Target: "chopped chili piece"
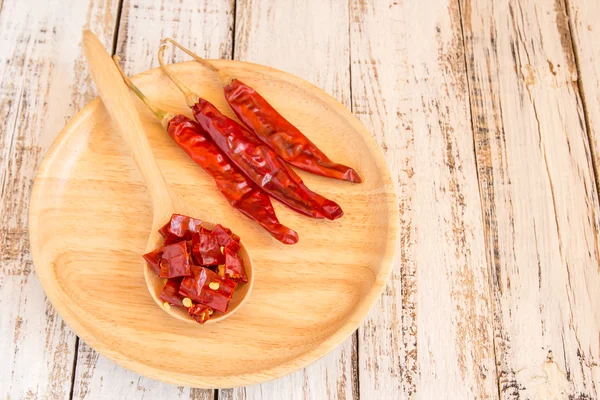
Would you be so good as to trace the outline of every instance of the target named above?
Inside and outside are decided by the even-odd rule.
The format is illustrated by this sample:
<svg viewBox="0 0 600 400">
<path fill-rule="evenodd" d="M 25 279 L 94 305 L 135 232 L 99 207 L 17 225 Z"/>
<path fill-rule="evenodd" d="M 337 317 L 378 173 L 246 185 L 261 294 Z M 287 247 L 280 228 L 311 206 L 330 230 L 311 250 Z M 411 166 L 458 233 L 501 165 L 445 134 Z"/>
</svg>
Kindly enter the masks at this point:
<svg viewBox="0 0 600 400">
<path fill-rule="evenodd" d="M 191 268 L 190 257 L 186 241 L 182 241 L 174 244 L 164 246 L 162 249 L 162 255 L 159 263 L 160 269 L 159 277 L 163 278 L 172 278 L 186 276 L 191 276 L 190 266 Z"/>
<path fill-rule="evenodd" d="M 169 222 L 160 229 L 159 233 L 166 239 L 165 244 L 172 244 L 167 241 L 177 242 L 183 240 L 191 240 L 194 233 L 199 232 L 202 230 L 201 220 L 178 214 L 173 214 Z"/>
<path fill-rule="evenodd" d="M 225 248 L 224 251 L 225 257 L 224 274 L 225 278 L 233 280 L 238 282 L 242 282 L 246 283 L 248 281 L 244 266 L 243 265 L 243 261 L 241 257 L 229 248 Z"/>
<path fill-rule="evenodd" d="M 184 297 L 179 294 L 180 285 L 183 278 L 176 278 L 172 279 L 169 279 L 163 288 L 160 294 L 159 298 L 173 306 L 177 306 L 182 307 L 183 305 L 182 301 Z"/>
<path fill-rule="evenodd" d="M 219 245 L 230 249 L 235 252 L 240 251 L 239 237 L 231 232 L 232 231 L 223 227 L 218 223 L 212 231 L 212 234 L 216 237 Z"/>
<path fill-rule="evenodd" d="M 196 244 L 194 246 L 193 253 L 197 261 L 201 260 L 200 264 L 205 266 L 222 264 L 224 260 L 224 256 L 220 249 L 221 246 L 218 243 L 217 237 L 211 233 L 206 233 L 202 232 L 195 235 L 196 239 L 194 240 Z"/>
<path fill-rule="evenodd" d="M 226 312 L 233 293 L 236 286 L 236 282 L 221 277 L 207 268 L 194 266 L 192 269 L 192 276 L 184 278 L 181 284 L 179 293 L 183 296 L 188 297 L 195 302 L 208 306 L 217 311 Z M 210 284 L 218 284 L 217 289 L 211 289 Z"/>
<path fill-rule="evenodd" d="M 181 49 L 202 64 L 218 74 L 223 84 L 225 97 L 229 105 L 241 122 L 280 157 L 297 168 L 322 176 L 358 183 L 362 181 L 357 172 L 352 168 L 333 162 L 311 141 L 267 102 L 261 95 L 252 88 L 238 80 L 228 76 L 209 62 L 203 59 L 172 39 L 165 39 Z"/>
<path fill-rule="evenodd" d="M 125 82 L 148 107 L 162 123 L 169 135 L 175 142 L 193 161 L 204 169 L 214 180 L 218 189 L 231 205 L 249 218 L 257 222 L 276 239 L 285 244 L 295 244 L 298 240 L 297 233 L 279 222 L 276 215 L 270 199 L 253 181 L 244 175 L 212 141 L 207 133 L 202 129 L 198 123 L 184 116 L 165 112 L 153 106 L 143 94 L 124 73 L 118 63 L 118 56 L 114 56 L 115 63 Z M 176 237 L 167 237 L 166 244 L 177 242 Z"/>
<path fill-rule="evenodd" d="M 205 305 L 201 304 L 195 304 L 188 308 L 188 314 L 195 320 L 200 324 L 204 324 L 210 317 L 213 313 L 213 310 L 209 307 Z"/>
<path fill-rule="evenodd" d="M 237 253 L 241 247 L 239 243 L 240 238 L 229 229 L 217 224 L 212 231 L 206 228 L 195 228 L 183 227 L 177 234 L 181 233 L 184 238 L 188 230 L 199 230 L 193 234 L 192 240 L 185 240 L 181 239 L 176 243 L 165 245 L 142 256 L 161 278 L 166 278 L 159 297 L 162 307 L 168 312 L 172 306 L 187 308 L 189 314 L 193 319 L 202 324 L 212 315 L 214 310 L 226 313 L 233 295 L 238 283 L 243 284 L 249 282 L 243 265 L 243 261 Z M 177 216 L 178 221 L 187 221 L 179 217 L 185 217 L 189 221 L 195 220 L 184 216 Z M 168 233 L 167 237 L 177 237 Z"/>
<path fill-rule="evenodd" d="M 143 255 L 143 257 L 156 273 L 156 274 L 160 274 L 160 262 L 162 254 L 162 247 L 157 249 L 156 249 L 151 252 L 148 253 Z"/>
<path fill-rule="evenodd" d="M 310 190 L 296 173 L 275 154 L 271 148 L 264 144 L 253 134 L 247 131 L 236 122 L 222 114 L 214 105 L 188 90 L 185 86 L 169 73 L 163 63 L 162 56 L 165 47 L 161 46 L 159 53 L 159 63 L 163 70 L 182 91 L 185 95 L 187 104 L 191 107 L 194 115 L 199 124 L 210 136 L 219 149 L 253 181 L 266 192 L 299 213 L 315 218 L 327 218 L 333 220 L 341 217 L 344 213 L 338 204 Z"/>
</svg>

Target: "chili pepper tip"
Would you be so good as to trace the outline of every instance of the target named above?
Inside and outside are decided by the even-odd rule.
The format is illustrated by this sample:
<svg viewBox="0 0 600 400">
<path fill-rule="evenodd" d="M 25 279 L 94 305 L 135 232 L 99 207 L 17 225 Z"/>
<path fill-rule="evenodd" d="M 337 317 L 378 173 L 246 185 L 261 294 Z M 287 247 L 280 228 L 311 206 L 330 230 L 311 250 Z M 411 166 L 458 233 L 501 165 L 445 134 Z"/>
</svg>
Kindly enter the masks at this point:
<svg viewBox="0 0 600 400">
<path fill-rule="evenodd" d="M 359 175 L 354 169 L 351 168 L 344 174 L 343 179 L 345 180 L 354 183 L 362 183 L 362 179 Z"/>
<path fill-rule="evenodd" d="M 333 220 L 340 218 L 344 215 L 344 213 L 340 206 L 336 203 L 330 200 L 327 200 L 323 205 L 322 209 L 323 209 L 325 217 L 328 219 Z"/>
</svg>

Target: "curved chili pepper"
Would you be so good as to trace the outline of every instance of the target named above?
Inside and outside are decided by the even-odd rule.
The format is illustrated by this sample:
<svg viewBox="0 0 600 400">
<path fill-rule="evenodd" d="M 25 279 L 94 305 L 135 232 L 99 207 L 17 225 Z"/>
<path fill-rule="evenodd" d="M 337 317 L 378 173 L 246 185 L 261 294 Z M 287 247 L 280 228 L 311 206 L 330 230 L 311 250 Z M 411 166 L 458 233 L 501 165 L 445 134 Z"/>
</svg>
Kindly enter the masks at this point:
<svg viewBox="0 0 600 400">
<path fill-rule="evenodd" d="M 265 145 L 253 134 L 243 128 L 235 121 L 225 116 L 213 105 L 190 91 L 176 78 L 170 74 L 163 63 L 162 54 L 166 46 L 162 45 L 159 52 L 159 63 L 163 70 L 185 95 L 186 101 L 191 108 L 196 119 L 200 125 L 210 136 L 219 149 L 223 152 L 252 180 L 266 192 L 299 213 L 315 218 L 327 218 L 333 220 L 341 217 L 344 213 L 338 204 L 312 191 L 306 187 L 300 177 L 279 158 L 269 147 Z"/>
<path fill-rule="evenodd" d="M 228 77 L 210 63 L 171 39 L 165 39 L 181 49 L 203 65 L 218 73 L 224 85 L 224 94 L 229 105 L 240 121 L 264 143 L 271 147 L 278 156 L 297 168 L 322 176 L 358 183 L 363 181 L 355 170 L 344 165 L 333 162 L 312 142 L 297 128 L 287 120 L 276 110 L 256 91 L 239 80 Z"/>
<path fill-rule="evenodd" d="M 327 218 L 333 220 L 341 217 L 344 213 L 338 204 L 312 191 L 306 187 L 300 177 L 284 163 L 270 148 L 263 144 L 252 134 L 244 129 L 235 121 L 225 116 L 213 105 L 207 101 L 199 98 L 192 108 L 195 117 L 203 129 L 207 131 L 217 146 L 251 179 L 269 194 L 299 213 L 315 218 Z"/>
<path fill-rule="evenodd" d="M 259 223 L 264 228 L 275 238 L 285 244 L 295 244 L 298 240 L 297 233 L 279 222 L 269 198 L 257 185 L 243 174 L 221 151 L 211 140 L 207 139 L 206 134 L 197 122 L 182 115 L 178 115 L 169 121 L 168 132 L 170 136 L 188 155 L 194 162 L 202 167 L 208 174 L 212 176 L 219 190 L 229 202 L 231 206 L 237 209 L 245 215 Z"/>
<path fill-rule="evenodd" d="M 150 104 L 148 100 L 123 72 L 118 63 L 118 56 L 114 56 L 115 62 L 125 82 L 149 108 L 166 127 L 169 135 L 186 153 L 194 162 L 200 166 L 214 179 L 218 189 L 231 205 L 249 218 L 257 222 L 276 239 L 285 244 L 294 244 L 298 242 L 298 233 L 280 223 L 269 198 L 254 182 L 247 177 L 233 164 L 229 160 L 209 138 L 208 134 L 202 129 L 198 123 L 182 115 L 174 116 L 156 108 Z"/>
</svg>

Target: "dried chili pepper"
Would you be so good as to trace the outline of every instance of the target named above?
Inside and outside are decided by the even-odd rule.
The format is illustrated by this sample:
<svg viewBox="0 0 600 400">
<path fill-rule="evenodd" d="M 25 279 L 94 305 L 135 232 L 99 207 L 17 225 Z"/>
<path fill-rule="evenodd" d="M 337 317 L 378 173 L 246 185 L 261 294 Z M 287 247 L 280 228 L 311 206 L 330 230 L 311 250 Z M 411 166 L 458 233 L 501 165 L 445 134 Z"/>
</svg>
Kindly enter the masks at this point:
<svg viewBox="0 0 600 400">
<path fill-rule="evenodd" d="M 179 214 L 173 214 L 169 222 L 162 227 L 159 232 L 165 239 L 165 244 L 175 243 L 182 240 L 191 240 L 194 233 L 202 231 L 202 221 L 198 219 Z"/>
<path fill-rule="evenodd" d="M 163 288 L 159 296 L 160 299 L 168 303 L 173 306 L 183 307 L 183 297 L 179 293 L 180 285 L 183 278 L 176 278 L 172 279 L 169 279 Z"/>
<path fill-rule="evenodd" d="M 162 278 L 173 278 L 186 276 L 190 276 L 191 272 L 190 253 L 189 254 L 186 241 L 180 241 L 180 242 L 167 245 L 162 248 L 162 255 L 159 263 L 160 269 L 159 276 Z"/>
<path fill-rule="evenodd" d="M 188 308 L 188 314 L 195 320 L 200 324 L 204 324 L 210 317 L 213 313 L 212 308 L 202 304 L 195 304 Z"/>
<path fill-rule="evenodd" d="M 212 104 L 193 93 L 166 69 L 162 59 L 165 44 L 159 50 L 159 62 L 164 71 L 185 95 L 187 104 L 192 108 L 195 117 L 199 124 L 210 136 L 215 144 L 251 179 L 266 192 L 299 213 L 315 218 L 327 218 L 333 220 L 341 217 L 344 213 L 338 204 L 312 191 L 306 187 L 300 177 L 279 158 L 268 146 L 264 144 L 252 133 L 244 129 L 235 121 L 225 116 Z"/>
<path fill-rule="evenodd" d="M 224 256 L 220 249 L 218 242 L 217 237 L 211 233 L 200 232 L 200 233 L 195 234 L 193 241 L 193 252 L 195 257 L 201 264 L 206 266 L 222 264 L 224 261 Z"/>
<path fill-rule="evenodd" d="M 179 293 L 183 296 L 187 297 L 194 301 L 209 307 L 217 311 L 226 312 L 235 288 L 237 284 L 234 281 L 220 277 L 219 275 L 208 269 L 203 267 L 192 267 L 192 276 L 184 278 L 181 283 Z"/>
<path fill-rule="evenodd" d="M 147 263 L 151 266 L 158 276 L 159 273 L 160 275 L 160 260 L 162 256 L 162 247 L 161 247 L 143 255 L 143 257 Z"/>
<path fill-rule="evenodd" d="M 169 311 L 171 306 L 187 308 L 189 316 L 201 324 L 207 321 L 215 310 L 226 313 L 238 283 L 243 284 L 248 282 L 242 258 L 238 255 L 240 238 L 229 229 L 217 224 L 212 230 L 202 226 L 200 220 L 175 213 L 168 223 L 159 230 L 166 240 L 180 240 L 175 243 L 164 245 L 143 256 L 159 276 L 166 278 L 159 297 L 162 302 L 162 307 Z M 192 234 L 192 241 L 196 256 L 192 258 L 190 241 L 186 240 Z M 217 267 L 221 270 L 219 275 L 215 271 Z"/>
<path fill-rule="evenodd" d="M 175 41 L 169 38 L 164 40 L 173 44 L 191 56 L 200 63 L 218 74 L 224 87 L 224 92 L 226 100 L 240 121 L 262 141 L 273 149 L 278 156 L 297 168 L 322 176 L 358 183 L 363 182 L 355 169 L 333 162 L 312 142 L 297 128 L 287 120 L 276 110 L 254 89 L 237 79 L 230 77 L 210 63 Z"/>
<path fill-rule="evenodd" d="M 241 257 L 235 252 L 228 248 L 224 248 L 225 262 L 223 272 L 225 278 L 244 283 L 248 281 Z"/>
<path fill-rule="evenodd" d="M 297 233 L 279 222 L 269 198 L 256 184 L 242 173 L 221 151 L 210 139 L 207 133 L 202 129 L 198 123 L 182 115 L 175 115 L 158 109 L 151 105 L 148 100 L 123 72 L 118 63 L 118 57 L 114 56 L 115 62 L 125 82 L 150 109 L 166 128 L 170 136 L 188 155 L 194 162 L 200 166 L 214 179 L 218 189 L 231 205 L 249 218 L 257 222 L 275 238 L 285 244 L 295 244 L 299 239 Z"/>
<path fill-rule="evenodd" d="M 236 253 L 240 250 L 239 238 L 229 230 L 223 227 L 219 223 L 213 228 L 212 233 L 217 239 L 218 245 L 229 249 Z"/>
</svg>

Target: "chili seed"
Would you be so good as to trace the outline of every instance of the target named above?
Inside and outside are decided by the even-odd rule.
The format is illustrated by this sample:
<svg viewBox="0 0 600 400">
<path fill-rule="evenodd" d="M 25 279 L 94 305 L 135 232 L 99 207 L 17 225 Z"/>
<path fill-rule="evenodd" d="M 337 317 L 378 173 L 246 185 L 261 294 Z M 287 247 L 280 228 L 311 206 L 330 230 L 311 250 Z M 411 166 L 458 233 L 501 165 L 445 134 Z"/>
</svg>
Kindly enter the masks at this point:
<svg viewBox="0 0 600 400">
<path fill-rule="evenodd" d="M 220 286 L 218 282 L 210 282 L 209 284 L 209 288 L 213 290 L 218 290 Z"/>
</svg>

